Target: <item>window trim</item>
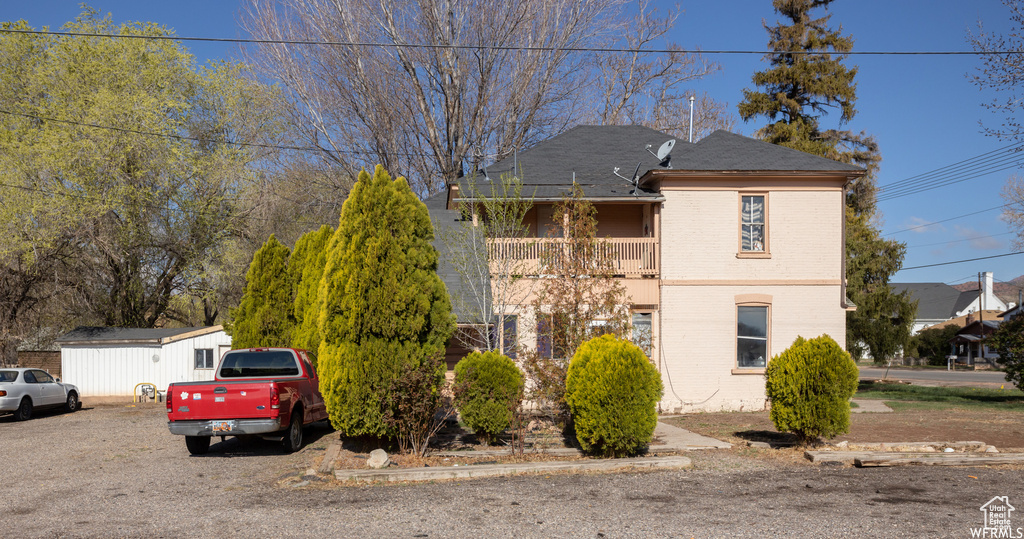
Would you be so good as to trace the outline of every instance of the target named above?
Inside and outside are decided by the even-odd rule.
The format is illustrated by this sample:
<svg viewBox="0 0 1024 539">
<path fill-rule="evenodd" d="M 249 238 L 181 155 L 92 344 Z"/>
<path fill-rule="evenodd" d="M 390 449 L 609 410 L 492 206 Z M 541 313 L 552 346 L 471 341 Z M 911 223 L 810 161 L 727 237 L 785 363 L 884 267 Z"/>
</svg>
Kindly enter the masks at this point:
<svg viewBox="0 0 1024 539">
<path fill-rule="evenodd" d="M 766 191 L 738 191 L 737 224 L 737 258 L 756 259 L 762 259 L 771 258 L 770 244 L 769 215 L 769 193 Z M 763 237 L 764 249 L 761 251 L 743 250 L 743 197 L 758 196 L 763 197 Z"/>
<path fill-rule="evenodd" d="M 193 348 L 194 362 L 193 364 L 194 366 L 193 370 L 212 370 L 216 369 L 216 363 L 213 348 Z M 211 366 L 209 367 L 200 367 L 196 365 L 196 353 L 200 351 L 208 352 L 208 359 L 210 360 Z"/>
<path fill-rule="evenodd" d="M 772 312 L 772 299 L 770 295 L 758 294 L 745 294 L 736 296 L 734 308 L 734 345 L 732 374 L 764 374 L 767 365 L 771 358 Z M 766 331 L 765 340 L 765 367 L 743 367 L 739 365 L 739 331 L 739 307 L 765 307 L 765 327 Z"/>
</svg>

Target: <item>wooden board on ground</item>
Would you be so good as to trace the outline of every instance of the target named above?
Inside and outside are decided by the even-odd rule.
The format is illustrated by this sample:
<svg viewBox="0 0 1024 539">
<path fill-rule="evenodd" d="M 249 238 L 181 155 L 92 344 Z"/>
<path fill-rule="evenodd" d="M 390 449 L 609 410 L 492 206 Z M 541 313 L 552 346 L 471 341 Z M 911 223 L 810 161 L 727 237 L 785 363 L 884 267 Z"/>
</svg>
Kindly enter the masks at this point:
<svg viewBox="0 0 1024 539">
<path fill-rule="evenodd" d="M 854 465 L 858 467 L 882 467 L 908 465 L 978 466 L 1015 464 L 1019 465 L 1024 464 L 1024 454 L 959 453 L 920 453 L 916 454 L 887 452 L 889 453 L 877 453 L 871 456 L 859 457 L 854 459 Z"/>
</svg>

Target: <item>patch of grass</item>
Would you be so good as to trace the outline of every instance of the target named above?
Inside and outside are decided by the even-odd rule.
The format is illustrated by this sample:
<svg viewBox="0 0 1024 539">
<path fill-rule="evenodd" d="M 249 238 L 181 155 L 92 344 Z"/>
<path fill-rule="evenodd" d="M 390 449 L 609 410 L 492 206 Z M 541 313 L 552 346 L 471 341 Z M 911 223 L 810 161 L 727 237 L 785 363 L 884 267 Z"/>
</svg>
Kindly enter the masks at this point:
<svg viewBox="0 0 1024 539">
<path fill-rule="evenodd" d="M 961 387 L 934 387 L 898 384 L 882 384 L 862 381 L 854 398 L 882 399 L 895 410 L 908 409 L 920 410 L 925 409 L 935 410 L 959 407 L 981 409 L 1024 411 L 1024 392 L 1014 388 L 1004 389 L 996 389 Z"/>
</svg>

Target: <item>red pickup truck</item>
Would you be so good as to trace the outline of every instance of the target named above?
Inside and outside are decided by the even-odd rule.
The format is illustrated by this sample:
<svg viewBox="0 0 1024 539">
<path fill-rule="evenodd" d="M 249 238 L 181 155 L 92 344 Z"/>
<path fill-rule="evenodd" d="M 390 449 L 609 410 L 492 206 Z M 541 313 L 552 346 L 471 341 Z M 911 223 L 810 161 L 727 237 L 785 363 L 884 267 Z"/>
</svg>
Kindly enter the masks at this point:
<svg viewBox="0 0 1024 539">
<path fill-rule="evenodd" d="M 213 381 L 171 383 L 166 394 L 168 426 L 172 434 L 184 435 L 187 448 L 191 454 L 205 454 L 208 450 L 212 436 L 231 436 L 254 435 L 275 438 L 282 437 L 284 449 L 292 453 L 302 447 L 304 426 L 328 417 L 316 374 L 306 351 L 286 348 L 253 348 L 227 351 L 222 358 Z"/>
</svg>

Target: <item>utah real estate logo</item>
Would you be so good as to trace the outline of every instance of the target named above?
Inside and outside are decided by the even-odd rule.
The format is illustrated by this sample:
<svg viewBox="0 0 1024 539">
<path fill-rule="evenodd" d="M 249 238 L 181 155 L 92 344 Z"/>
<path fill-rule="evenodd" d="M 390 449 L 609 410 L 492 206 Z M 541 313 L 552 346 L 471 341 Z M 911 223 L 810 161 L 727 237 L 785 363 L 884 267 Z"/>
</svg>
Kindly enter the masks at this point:
<svg viewBox="0 0 1024 539">
<path fill-rule="evenodd" d="M 1009 502 L 1008 496 L 995 496 L 980 507 L 984 519 L 982 528 L 971 528 L 971 536 L 977 538 L 1001 538 L 1024 539 L 1024 528 L 1019 527 L 1015 528 L 1011 527 L 1011 513 L 1016 510 Z"/>
</svg>

